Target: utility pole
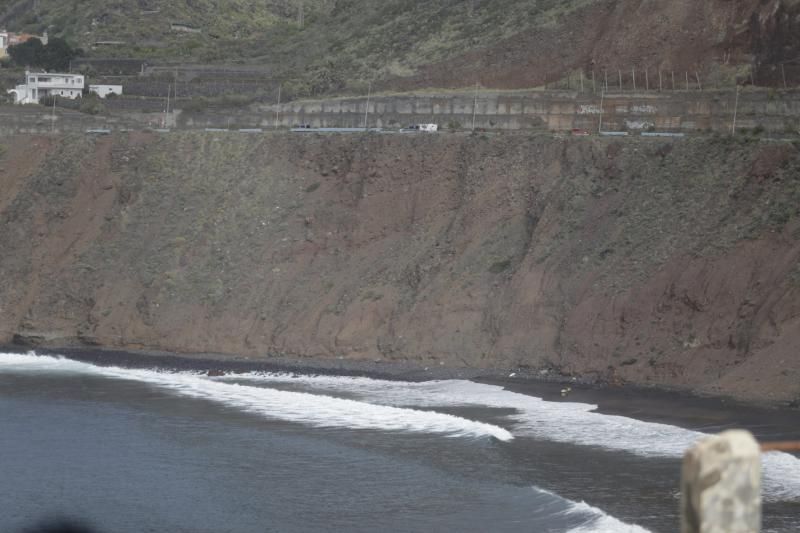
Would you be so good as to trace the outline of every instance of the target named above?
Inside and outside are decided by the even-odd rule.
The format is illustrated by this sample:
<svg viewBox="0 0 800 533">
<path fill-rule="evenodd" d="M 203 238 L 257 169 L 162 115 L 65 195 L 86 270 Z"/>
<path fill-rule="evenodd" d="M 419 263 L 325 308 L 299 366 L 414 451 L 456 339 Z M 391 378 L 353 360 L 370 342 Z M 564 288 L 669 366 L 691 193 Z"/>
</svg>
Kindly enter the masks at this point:
<svg viewBox="0 0 800 533">
<path fill-rule="evenodd" d="M 281 100 L 281 94 L 282 84 L 279 83 L 278 92 L 278 96 L 277 101 L 276 110 L 275 129 L 277 129 L 279 125 L 279 119 Z"/>
<path fill-rule="evenodd" d="M 731 133 L 732 136 L 735 136 L 736 124 L 738 108 L 739 94 L 739 88 L 738 83 L 736 87 L 735 106 L 734 113 L 733 117 Z"/>
<path fill-rule="evenodd" d="M 598 134 L 602 134 L 603 113 L 604 114 L 603 108 L 604 100 L 604 91 L 601 91 L 600 115 L 599 119 Z"/>
<path fill-rule="evenodd" d="M 165 111 L 163 123 L 163 127 L 166 128 L 167 126 L 170 102 L 170 96 L 171 86 L 172 85 L 168 84 L 168 91 Z"/>
<path fill-rule="evenodd" d="M 635 69 L 636 68 L 632 69 L 632 75 L 633 87 L 634 93 L 636 90 L 636 80 L 635 73 Z"/>
<path fill-rule="evenodd" d="M 783 63 L 781 63 L 782 76 L 783 80 L 784 89 L 787 89 L 787 84 L 785 70 L 785 64 Z"/>
<path fill-rule="evenodd" d="M 304 4 L 303 0 L 299 0 L 298 3 L 298 24 L 301 29 L 304 27 Z"/>
<path fill-rule="evenodd" d="M 55 114 L 56 100 L 57 96 L 53 94 L 53 102 L 51 120 L 51 133 L 54 133 L 55 125 L 55 118 L 56 120 Z"/>
<path fill-rule="evenodd" d="M 473 104 L 472 130 L 474 132 L 475 128 L 476 118 L 477 103 L 478 91 L 478 84 L 476 81 L 475 88 Z"/>
<path fill-rule="evenodd" d="M 368 95 L 366 103 L 366 105 L 364 123 L 364 130 L 367 131 L 368 117 L 369 111 L 369 107 L 371 96 L 371 82 L 369 82 Z"/>
</svg>

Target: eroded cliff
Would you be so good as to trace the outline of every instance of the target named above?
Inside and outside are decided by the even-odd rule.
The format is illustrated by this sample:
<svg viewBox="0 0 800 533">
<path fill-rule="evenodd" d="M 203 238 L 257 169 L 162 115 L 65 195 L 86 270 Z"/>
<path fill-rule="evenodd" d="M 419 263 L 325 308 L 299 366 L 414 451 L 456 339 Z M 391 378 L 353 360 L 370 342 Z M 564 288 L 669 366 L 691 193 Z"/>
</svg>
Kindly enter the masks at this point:
<svg viewBox="0 0 800 533">
<path fill-rule="evenodd" d="M 663 140 L 558 139 L 548 136 L 247 135 L 234 133 L 131 134 L 102 137 L 11 137 L 0 140 L 0 342 L 18 339 L 49 344 L 87 343 L 102 346 L 265 356 L 376 358 L 486 367 L 518 367 L 610 381 L 674 386 L 761 400 L 796 400 L 800 394 L 800 151 L 796 146 L 726 138 Z"/>
</svg>

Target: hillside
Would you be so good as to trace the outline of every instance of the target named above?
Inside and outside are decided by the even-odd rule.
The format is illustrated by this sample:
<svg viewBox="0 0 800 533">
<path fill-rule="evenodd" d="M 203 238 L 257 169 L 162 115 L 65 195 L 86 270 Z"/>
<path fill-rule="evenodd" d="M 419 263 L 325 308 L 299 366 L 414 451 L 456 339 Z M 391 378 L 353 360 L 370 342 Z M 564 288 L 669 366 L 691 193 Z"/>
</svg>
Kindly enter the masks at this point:
<svg viewBox="0 0 800 533">
<path fill-rule="evenodd" d="M 37 32 L 49 28 L 52 35 L 63 35 L 95 56 L 115 56 L 198 62 L 242 62 L 261 65 L 286 82 L 288 94 L 314 95 L 364 89 L 370 80 L 386 90 L 472 86 L 477 82 L 488 88 L 510 89 L 551 84 L 583 72 L 586 77 L 637 71 L 691 73 L 701 76 L 707 86 L 728 86 L 738 81 L 775 86 L 800 83 L 800 2 L 796 0 L 710 0 L 702 3 L 694 0 L 489 0 L 389 0 L 378 2 L 367 0 L 228 0 L 224 2 L 147 0 L 136 2 L 64 2 L 60 0 L 0 0 L 0 26 Z M 198 29 L 200 33 L 172 32 L 169 22 L 182 22 Z M 93 42 L 106 40 L 123 41 L 125 45 L 92 48 Z"/>
<path fill-rule="evenodd" d="M 800 152 L 796 146 L 712 137 L 680 141 L 588 139 L 555 139 L 549 136 L 312 136 L 185 133 L 163 136 L 139 133 L 94 139 L 85 137 L 5 137 L 0 157 L 0 248 L 0 340 L 219 353 L 416 361 L 424 366 L 441 364 L 509 368 L 615 383 L 668 386 L 769 401 L 800 400 Z"/>
</svg>

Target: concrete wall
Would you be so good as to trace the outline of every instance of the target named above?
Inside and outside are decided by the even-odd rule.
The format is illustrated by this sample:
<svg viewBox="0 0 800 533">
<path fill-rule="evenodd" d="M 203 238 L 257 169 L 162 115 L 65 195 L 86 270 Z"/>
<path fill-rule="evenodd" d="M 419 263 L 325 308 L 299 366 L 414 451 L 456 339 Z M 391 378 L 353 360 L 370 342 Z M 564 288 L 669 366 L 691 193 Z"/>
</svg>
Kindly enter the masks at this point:
<svg viewBox="0 0 800 533">
<path fill-rule="evenodd" d="M 57 108 L 54 119 L 52 112 L 41 106 L 29 105 L 31 106 L 0 106 L 0 136 L 22 133 L 34 134 L 49 133 L 81 132 L 91 129 L 109 129 L 114 130 L 139 128 L 139 122 L 119 117 L 94 116 L 74 111 Z"/>
<path fill-rule="evenodd" d="M 730 131 L 737 94 L 732 91 L 695 91 L 666 93 L 612 93 L 605 95 L 568 92 L 547 92 L 482 93 L 476 98 L 470 93 L 438 95 L 417 94 L 372 97 L 369 103 L 368 126 L 389 128 L 431 122 L 445 128 L 452 126 L 463 129 L 471 129 L 474 116 L 476 128 L 508 130 L 529 129 L 567 130 L 578 128 L 594 131 L 599 129 L 602 115 L 602 129 L 608 131 L 623 130 L 634 131 L 652 129 L 660 131 Z M 280 106 L 266 105 L 239 111 L 210 111 L 199 114 L 185 114 L 177 121 L 185 127 L 226 127 L 232 124 L 250 127 L 273 127 L 307 123 L 317 127 L 362 127 L 367 107 L 366 97 L 292 102 Z M 797 129 L 800 118 L 800 91 L 743 90 L 739 97 L 737 123 L 739 128 L 763 127 L 767 131 L 782 133 L 787 129 Z"/>
<path fill-rule="evenodd" d="M 415 123 L 438 123 L 442 128 L 471 129 L 474 114 L 476 128 L 499 130 L 544 130 L 567 131 L 573 128 L 598 131 L 601 119 L 603 131 L 642 131 L 646 130 L 690 132 L 707 131 L 730 132 L 736 100 L 735 92 L 697 91 L 661 94 L 656 92 L 599 95 L 559 92 L 481 93 L 476 100 L 473 94 L 458 94 L 381 96 L 370 99 L 368 121 L 370 127 L 397 128 Z M 181 112 L 169 113 L 168 126 L 183 128 L 275 128 L 307 123 L 317 127 L 363 127 L 367 107 L 366 97 L 294 102 L 281 105 L 258 105 L 245 108 L 211 108 L 195 113 Z M 761 127 L 768 132 L 781 135 L 800 130 L 800 91 L 744 90 L 740 93 L 737 116 L 737 129 Z M 93 117 L 76 113 L 77 117 L 67 117 L 67 110 L 57 112 L 56 128 L 85 129 L 86 124 L 125 123 L 127 127 L 160 126 L 163 122 L 163 109 L 158 102 L 150 109 L 143 101 L 121 98 L 107 101 L 107 109 L 118 118 Z M 11 131 L 27 131 L 39 124 L 50 125 L 49 111 L 39 107 L 19 108 L 8 107 L 8 116 L 0 116 L 0 133 Z"/>
</svg>

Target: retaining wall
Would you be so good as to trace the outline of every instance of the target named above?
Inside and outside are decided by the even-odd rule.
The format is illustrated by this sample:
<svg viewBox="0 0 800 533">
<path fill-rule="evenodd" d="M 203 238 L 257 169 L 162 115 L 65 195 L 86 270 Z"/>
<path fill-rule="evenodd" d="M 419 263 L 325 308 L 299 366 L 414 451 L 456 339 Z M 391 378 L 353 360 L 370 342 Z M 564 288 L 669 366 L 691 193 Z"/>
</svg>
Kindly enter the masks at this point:
<svg viewBox="0 0 800 533">
<path fill-rule="evenodd" d="M 273 127 L 304 123 L 317 127 L 362 127 L 366 116 L 369 127 L 397 127 L 415 123 L 437 123 L 443 128 L 470 129 L 474 123 L 476 128 L 508 130 L 529 129 L 543 129 L 561 131 L 577 128 L 589 130 L 632 131 L 653 129 L 661 131 L 731 131 L 737 94 L 733 91 L 694 91 L 690 92 L 609 94 L 605 95 L 568 92 L 546 92 L 480 93 L 476 98 L 474 94 L 458 93 L 433 95 L 417 94 L 372 97 L 367 105 L 367 98 L 353 98 L 295 102 L 279 105 L 261 105 L 243 112 L 186 114 L 179 119 L 179 123 L 188 127 L 222 127 L 232 122 L 246 126 Z M 737 128 L 761 127 L 770 132 L 782 132 L 797 128 L 800 117 L 800 91 L 742 90 L 739 95 L 737 115 Z"/>
<path fill-rule="evenodd" d="M 644 131 L 649 130 L 682 132 L 731 131 L 735 108 L 737 129 L 763 128 L 766 132 L 779 135 L 797 134 L 800 129 L 800 91 L 742 90 L 736 108 L 736 92 L 703 91 L 662 94 L 656 93 L 595 95 L 574 93 L 530 92 L 469 94 L 465 93 L 371 97 L 368 106 L 366 97 L 292 102 L 278 106 L 262 104 L 243 108 L 210 108 L 196 112 L 173 112 L 167 119 L 169 124 L 181 128 L 262 128 L 289 127 L 298 124 L 310 124 L 315 127 L 362 127 L 366 118 L 370 127 L 397 128 L 415 123 L 438 123 L 442 129 L 471 129 L 474 121 L 475 127 L 490 130 L 538 130 L 567 131 L 575 128 L 590 131 Z M 161 103 L 144 107 L 144 101 L 121 99 L 107 101 L 107 107 L 116 119 L 89 116 L 83 119 L 56 119 L 57 128 L 69 128 L 70 121 L 77 121 L 77 128 L 84 128 L 85 123 L 127 121 L 145 127 L 163 123 Z M 48 111 L 37 106 L 11 107 L 2 109 L 15 109 L 14 117 L 0 117 L 0 132 L 25 131 L 42 122 L 50 124 Z M 18 118 L 19 112 L 30 115 L 25 119 Z"/>
<path fill-rule="evenodd" d="M 61 108 L 57 109 L 55 114 L 41 106 L 10 106 L 0 106 L 0 135 L 57 133 L 80 132 L 92 129 L 108 129 L 112 130 L 129 129 L 135 129 L 141 124 L 140 120 L 135 121 L 131 118 L 99 116 L 95 116 Z"/>
</svg>

